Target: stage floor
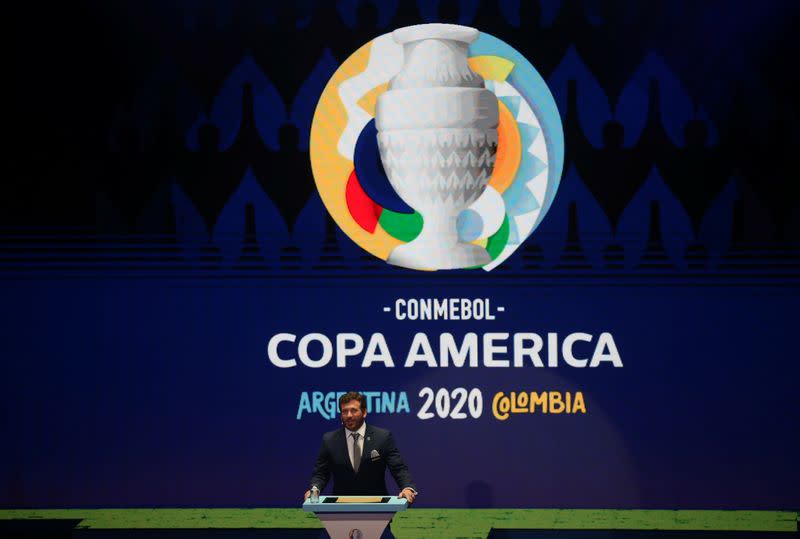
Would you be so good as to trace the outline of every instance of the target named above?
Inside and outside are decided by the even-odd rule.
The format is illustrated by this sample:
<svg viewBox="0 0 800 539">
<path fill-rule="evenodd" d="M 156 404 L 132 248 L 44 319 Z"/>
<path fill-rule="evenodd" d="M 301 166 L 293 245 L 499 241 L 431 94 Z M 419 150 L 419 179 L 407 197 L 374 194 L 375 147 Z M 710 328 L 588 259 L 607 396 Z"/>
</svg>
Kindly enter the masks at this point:
<svg viewBox="0 0 800 539">
<path fill-rule="evenodd" d="M 391 525 L 397 539 L 454 539 L 458 538 L 491 539 L 639 539 L 748 539 L 797 537 L 799 513 L 783 511 L 709 511 L 489 509 L 415 509 L 398 514 Z M 0 536 L 44 537 L 143 538 L 256 538 L 319 539 L 323 535 L 320 523 L 315 516 L 298 509 L 255 509 L 80 509 L 0 510 Z"/>
</svg>

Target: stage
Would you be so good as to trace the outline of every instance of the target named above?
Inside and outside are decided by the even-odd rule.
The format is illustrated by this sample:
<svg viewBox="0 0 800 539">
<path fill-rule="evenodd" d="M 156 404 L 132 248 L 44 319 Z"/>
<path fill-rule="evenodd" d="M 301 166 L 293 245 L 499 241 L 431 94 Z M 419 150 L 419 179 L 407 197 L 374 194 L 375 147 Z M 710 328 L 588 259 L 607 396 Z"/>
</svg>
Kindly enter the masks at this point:
<svg viewBox="0 0 800 539">
<path fill-rule="evenodd" d="M 490 509 L 414 509 L 397 515 L 391 527 L 397 539 L 423 539 L 433 537 L 440 539 L 472 538 L 477 539 L 562 539 L 571 538 L 588 539 L 627 538 L 659 539 L 766 538 L 779 539 L 797 536 L 799 513 L 784 511 L 606 510 Z M 228 538 L 245 537 L 317 539 L 323 532 L 317 517 L 298 509 L 90 509 L 0 510 L 0 534 L 33 537 L 153 538 L 158 537 Z"/>
</svg>

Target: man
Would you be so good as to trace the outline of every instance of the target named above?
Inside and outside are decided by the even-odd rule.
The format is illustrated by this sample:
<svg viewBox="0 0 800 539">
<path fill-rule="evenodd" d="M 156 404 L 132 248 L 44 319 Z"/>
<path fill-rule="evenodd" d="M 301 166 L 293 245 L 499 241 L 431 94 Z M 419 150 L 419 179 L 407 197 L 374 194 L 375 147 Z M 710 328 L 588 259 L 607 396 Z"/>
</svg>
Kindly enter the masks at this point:
<svg viewBox="0 0 800 539">
<path fill-rule="evenodd" d="M 317 486 L 321 492 L 333 475 L 333 495 L 389 495 L 385 480 L 385 471 L 387 466 L 401 490 L 398 496 L 407 499 L 409 504 L 413 503 L 417 494 L 413 480 L 395 444 L 392 434 L 388 431 L 365 423 L 367 413 L 365 396 L 356 392 L 349 392 L 340 397 L 339 404 L 343 428 L 324 434 L 322 444 L 305 498 L 310 495 L 310 487 Z"/>
</svg>

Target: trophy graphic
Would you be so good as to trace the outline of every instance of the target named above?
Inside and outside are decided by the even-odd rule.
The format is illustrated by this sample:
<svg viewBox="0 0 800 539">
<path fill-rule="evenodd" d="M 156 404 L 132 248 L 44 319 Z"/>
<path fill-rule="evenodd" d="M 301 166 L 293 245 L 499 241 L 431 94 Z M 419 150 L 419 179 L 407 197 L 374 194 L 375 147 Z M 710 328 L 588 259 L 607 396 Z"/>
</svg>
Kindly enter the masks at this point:
<svg viewBox="0 0 800 539">
<path fill-rule="evenodd" d="M 404 60 L 402 69 L 389 82 L 388 90 L 378 98 L 376 109 L 377 138 L 382 164 L 392 186 L 399 196 L 423 217 L 423 228 L 415 239 L 394 249 L 387 260 L 390 264 L 415 269 L 453 269 L 480 266 L 491 262 L 488 252 L 481 246 L 460 241 L 457 224 L 459 214 L 477 200 L 486 188 L 493 170 L 498 139 L 497 129 L 499 113 L 496 95 L 486 88 L 482 77 L 468 66 L 468 45 L 478 37 L 479 31 L 473 28 L 448 24 L 422 24 L 393 31 L 393 39 L 403 46 Z"/>
</svg>

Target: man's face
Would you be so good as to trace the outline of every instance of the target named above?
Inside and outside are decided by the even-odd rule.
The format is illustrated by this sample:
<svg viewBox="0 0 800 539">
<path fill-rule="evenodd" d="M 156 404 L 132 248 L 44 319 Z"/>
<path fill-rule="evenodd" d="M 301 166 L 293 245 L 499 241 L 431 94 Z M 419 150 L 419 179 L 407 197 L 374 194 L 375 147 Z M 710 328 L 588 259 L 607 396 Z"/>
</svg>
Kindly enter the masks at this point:
<svg viewBox="0 0 800 539">
<path fill-rule="evenodd" d="M 344 426 L 349 430 L 354 431 L 358 430 L 365 421 L 366 411 L 362 410 L 359 400 L 351 400 L 341 405 L 341 415 Z"/>
</svg>

